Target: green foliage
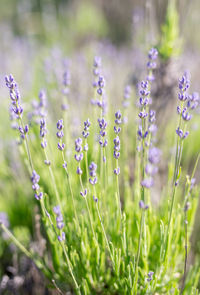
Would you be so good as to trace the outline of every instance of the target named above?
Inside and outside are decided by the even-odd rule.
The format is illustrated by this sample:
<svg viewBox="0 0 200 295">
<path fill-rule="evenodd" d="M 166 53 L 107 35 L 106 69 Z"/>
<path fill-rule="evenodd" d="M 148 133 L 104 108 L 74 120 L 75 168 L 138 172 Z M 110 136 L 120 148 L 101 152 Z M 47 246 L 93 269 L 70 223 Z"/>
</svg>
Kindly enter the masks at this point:
<svg viewBox="0 0 200 295">
<path fill-rule="evenodd" d="M 109 123 L 107 127 L 107 136 L 109 143 L 106 149 L 106 163 L 103 162 L 102 153 L 97 138 L 99 127 L 96 119 L 102 116 L 101 110 L 90 104 L 88 100 L 81 104 L 82 110 L 78 108 L 80 101 L 76 101 L 76 95 L 77 88 L 82 94 L 87 85 L 84 80 L 83 85 L 77 84 L 81 80 L 78 73 L 67 97 L 62 92 L 63 87 L 62 80 L 57 78 L 56 73 L 60 63 L 54 68 L 54 61 L 51 56 L 52 67 L 48 73 L 36 75 L 34 82 L 35 88 L 41 83 L 48 89 L 48 113 L 47 120 L 48 132 L 46 137 L 48 142 L 47 148 L 43 150 L 41 146 L 40 128 L 34 115 L 30 125 L 30 132 L 27 141 L 36 171 L 40 176 L 40 186 L 44 194 L 43 200 L 35 200 L 28 174 L 32 172 L 26 155 L 27 149 L 25 140 L 19 147 L 15 161 L 21 164 L 16 175 L 16 168 L 11 166 L 12 161 L 8 161 L 13 153 L 7 155 L 8 160 L 1 166 L 0 172 L 5 185 L 0 189 L 2 200 L 8 188 L 8 198 L 1 202 L 2 210 L 7 211 L 11 222 L 10 228 L 14 235 L 7 233 L 9 239 L 3 241 L 0 245 L 0 256 L 4 255 L 7 244 L 12 241 L 29 257 L 33 259 L 36 265 L 50 281 L 54 280 L 56 284 L 63 292 L 70 291 L 79 294 L 181 294 L 181 284 L 184 274 L 185 246 L 185 214 L 184 210 L 186 201 L 190 201 L 190 207 L 187 214 L 188 247 L 190 251 L 190 241 L 198 204 L 198 197 L 199 185 L 191 189 L 191 177 L 185 177 L 188 163 L 185 161 L 182 169 L 177 154 L 170 159 L 171 138 L 166 144 L 165 155 L 169 164 L 166 173 L 166 182 L 160 179 L 163 189 L 158 191 L 159 204 L 155 205 L 151 199 L 155 192 L 146 188 L 141 189 L 142 174 L 147 161 L 147 154 L 143 157 L 142 150 L 137 150 L 138 141 L 136 137 L 137 127 L 134 119 L 138 111 L 135 107 L 135 98 L 133 94 L 130 107 L 122 110 L 122 116 L 129 118 L 129 124 L 122 123 L 121 144 L 121 154 L 118 164 L 122 170 L 118 178 L 113 172 L 116 165 L 116 161 L 113 156 L 113 140 L 116 136 L 113 130 L 115 113 L 112 100 L 105 118 Z M 74 158 L 74 140 L 82 134 L 84 120 L 89 117 L 91 122 L 90 133 L 87 141 L 83 138 L 83 145 L 88 144 L 89 150 L 84 152 L 84 158 L 80 165 L 83 173 L 80 178 L 76 172 L 78 165 Z M 199 265 L 198 260 L 195 265 L 191 267 L 187 264 L 187 274 L 183 294 L 198 294 L 197 286 L 199 279 Z M 62 117 L 64 122 L 66 152 L 62 154 L 57 148 L 56 127 L 56 120 Z M 59 242 L 58 236 L 62 232 L 56 228 L 56 218 L 53 209 L 59 202 L 65 223 L 64 230 L 67 240 Z M 92 160 L 97 164 L 97 171 L 98 181 L 94 189 L 88 181 L 88 167 Z M 180 184 L 176 189 L 172 212 L 170 220 L 170 211 L 174 189 L 174 182 L 178 177 Z M 149 206 L 148 210 L 140 209 L 139 204 L 142 196 Z M 68 102 L 70 111 L 64 112 L 59 108 L 63 101 Z M 40 241 L 46 239 L 46 245 L 44 252 L 40 253 Z M 174 138 L 174 125 L 168 129 L 166 134 Z M 85 97 L 91 97 L 91 93 L 96 100 L 98 95 L 90 89 Z M 31 248 L 29 243 L 30 239 L 35 241 L 37 250 Z M 44 164 L 45 158 L 51 160 L 51 167 Z M 87 188 L 87 196 L 83 197 L 79 193 Z M 152 280 L 148 281 L 148 272 L 153 270 Z M 64 158 L 67 162 L 67 171 L 62 166 Z M 177 140 L 177 151 L 179 146 L 183 147 L 181 141 Z M 35 217 L 39 211 L 41 218 L 36 221 Z M 98 202 L 94 202 L 93 196 L 98 197 Z M 174 170 L 178 171 L 175 179 Z M 81 77 L 86 78 L 81 71 Z M 73 118 L 79 118 L 78 123 Z M 184 156 L 188 151 L 183 150 Z M 17 129 L 15 136 L 19 136 Z M 23 121 L 27 120 L 24 114 Z"/>
<path fill-rule="evenodd" d="M 182 45 L 182 42 L 180 38 L 179 27 L 179 15 L 176 6 L 176 0 L 170 0 L 167 8 L 166 17 L 165 23 L 162 25 L 161 32 L 161 39 L 158 48 L 160 55 L 163 60 L 168 60 L 169 58 L 180 54 Z"/>
</svg>

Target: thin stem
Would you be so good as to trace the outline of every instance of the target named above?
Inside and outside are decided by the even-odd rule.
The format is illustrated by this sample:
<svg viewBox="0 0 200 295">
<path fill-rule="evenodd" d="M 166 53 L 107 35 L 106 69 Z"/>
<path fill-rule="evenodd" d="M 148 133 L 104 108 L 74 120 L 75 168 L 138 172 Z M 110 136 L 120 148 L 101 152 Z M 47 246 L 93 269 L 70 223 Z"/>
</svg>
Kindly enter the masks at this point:
<svg viewBox="0 0 200 295">
<path fill-rule="evenodd" d="M 15 237 L 5 226 L 3 223 L 0 223 L 0 225 L 2 229 L 9 237 L 18 248 L 28 257 L 34 260 L 34 258 L 33 254 L 26 249 Z"/>
<path fill-rule="evenodd" d="M 64 246 L 63 241 L 60 241 L 58 238 L 58 236 L 54 225 L 51 219 L 51 217 L 47 210 L 46 211 L 45 205 L 43 201 L 43 198 L 41 201 L 41 205 L 44 213 L 45 211 L 46 215 L 47 216 L 51 226 L 57 238 L 57 239 L 63 250 L 64 255 L 67 261 L 67 266 L 68 264 L 69 271 L 74 282 L 76 289 L 80 295 L 81 295 L 79 287 L 72 270 L 70 261 L 68 255 Z"/>
<path fill-rule="evenodd" d="M 66 172 L 68 183 L 70 191 L 71 196 L 72 198 L 72 202 L 74 211 L 75 217 L 79 225 L 79 222 L 76 209 L 75 204 L 74 196 L 71 184 L 69 173 L 67 168 L 65 166 L 64 168 Z M 62 152 L 63 163 L 65 163 L 65 159 L 63 151 Z"/>
<path fill-rule="evenodd" d="M 87 199 L 87 196 L 84 196 L 84 197 L 86 204 L 87 209 L 90 221 L 92 232 L 95 239 L 96 239 L 96 238 L 93 226 L 93 222 L 90 210 Z M 84 191 L 82 180 L 81 175 L 79 175 L 80 182 L 81 186 L 81 189 Z M 80 163 L 79 164 L 80 166 Z"/>
<path fill-rule="evenodd" d="M 114 260 L 110 247 L 107 237 L 104 226 L 102 220 L 99 210 L 97 202 L 96 203 L 96 207 L 97 211 L 101 226 L 104 236 L 108 250 L 113 264 L 113 268 L 115 269 L 115 264 Z"/>
<path fill-rule="evenodd" d="M 57 201 L 61 208 L 61 202 L 57 187 L 54 174 L 52 170 L 51 166 L 48 166 L 51 177 L 53 184 L 54 188 Z M 45 156 L 46 160 L 48 160 L 47 153 L 45 149 L 43 149 L 44 151 Z"/>
<path fill-rule="evenodd" d="M 87 181 L 89 179 L 89 175 L 88 166 L 88 158 L 87 151 L 86 149 L 85 156 L 85 165 L 86 169 Z M 87 145 L 87 139 L 85 139 L 85 145 Z"/>
<path fill-rule="evenodd" d="M 117 188 L 118 202 L 119 211 L 121 220 L 122 220 L 122 216 L 121 203 L 120 198 L 119 183 L 119 179 L 117 174 L 116 177 L 116 184 Z M 118 159 L 116 159 L 116 166 L 118 169 Z"/>
<path fill-rule="evenodd" d="M 54 279 L 52 279 L 52 282 L 54 286 L 58 292 L 59 294 L 64 295 L 64 294 L 57 285 Z"/>
<path fill-rule="evenodd" d="M 29 161 L 31 168 L 32 172 L 34 169 L 34 168 L 31 155 L 29 147 L 27 138 L 27 134 L 25 132 L 24 137 L 25 135 L 25 141 L 26 149 Z M 23 122 L 21 116 L 19 116 L 19 118 L 21 125 L 24 131 L 24 127 Z"/>
<path fill-rule="evenodd" d="M 187 266 L 188 249 L 188 225 L 187 214 L 187 210 L 185 210 L 185 252 L 184 267 L 184 272 L 183 277 L 181 290 L 181 294 L 183 293 L 184 289 L 186 276 Z"/>
<path fill-rule="evenodd" d="M 137 294 L 137 289 L 138 273 L 138 267 L 140 255 L 140 251 L 142 238 L 142 231 L 144 224 L 144 217 L 145 211 L 143 210 L 141 215 L 140 224 L 140 229 L 138 241 L 138 246 L 136 258 L 135 272 L 134 285 L 134 293 Z"/>
</svg>

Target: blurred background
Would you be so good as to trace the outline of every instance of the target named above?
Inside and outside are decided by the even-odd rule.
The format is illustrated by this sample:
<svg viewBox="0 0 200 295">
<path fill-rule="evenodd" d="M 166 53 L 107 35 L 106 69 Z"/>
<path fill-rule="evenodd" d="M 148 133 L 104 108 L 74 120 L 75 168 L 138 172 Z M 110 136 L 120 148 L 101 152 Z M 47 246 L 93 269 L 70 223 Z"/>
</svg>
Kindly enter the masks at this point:
<svg viewBox="0 0 200 295">
<path fill-rule="evenodd" d="M 62 79 L 62 63 L 69 60 L 73 61 L 72 70 L 72 76 L 76 77 L 74 84 L 74 100 L 79 102 L 90 98 L 90 92 L 85 91 L 85 83 L 91 83 L 92 62 L 95 55 L 101 55 L 106 68 L 105 72 L 113 101 L 116 106 L 123 94 L 123 87 L 128 83 L 135 87 L 145 71 L 146 55 L 150 47 L 154 46 L 159 49 L 160 61 L 157 71 L 156 87 L 153 91 L 155 107 L 158 111 L 158 121 L 160 125 L 160 142 L 162 142 L 164 126 L 169 123 L 168 129 L 174 128 L 174 121 L 169 121 L 173 104 L 177 91 L 177 80 L 184 70 L 189 70 L 191 74 L 192 88 L 200 92 L 199 76 L 200 52 L 200 0 L 189 1 L 185 0 L 66 0 L 0 0 L 0 214 L 7 213 L 2 218 L 7 219 L 8 224 L 16 236 L 27 246 L 30 241 L 38 239 L 37 234 L 38 217 L 30 187 L 27 185 L 28 177 L 24 167 L 20 162 L 14 138 L 14 133 L 10 126 L 8 111 L 8 94 L 4 82 L 4 76 L 10 73 L 14 75 L 19 85 L 25 107 L 28 111 L 28 103 L 38 96 L 39 89 L 45 86 L 46 80 L 51 81 L 50 73 Z M 8 247 L 5 236 L 0 236 L 0 294 L 52 294 L 45 287 L 42 277 L 37 273 L 33 264 L 28 260 L 12 245 Z M 199 113 L 193 123 L 193 132 L 185 147 L 183 160 L 191 169 L 200 148 L 199 125 Z M 199 224 L 197 221 L 193 238 L 192 251 L 195 255 L 200 253 Z M 163 154 L 168 148 L 163 143 Z M 30 283 L 36 287 L 29 290 Z M 59 96 L 54 91 L 51 95 Z M 173 135 L 168 142 L 173 142 Z M 167 136 L 169 131 L 164 129 Z M 81 91 L 75 91 L 80 87 Z"/>
</svg>

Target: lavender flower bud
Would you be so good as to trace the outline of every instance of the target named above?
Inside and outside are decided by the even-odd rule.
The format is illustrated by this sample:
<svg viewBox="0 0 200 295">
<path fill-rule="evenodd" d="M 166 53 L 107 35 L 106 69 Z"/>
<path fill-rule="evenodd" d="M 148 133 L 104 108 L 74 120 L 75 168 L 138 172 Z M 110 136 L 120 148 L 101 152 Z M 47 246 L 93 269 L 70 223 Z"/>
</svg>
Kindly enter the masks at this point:
<svg viewBox="0 0 200 295">
<path fill-rule="evenodd" d="M 154 183 L 153 178 L 147 178 L 143 180 L 142 179 L 141 184 L 142 186 L 149 189 L 149 188 L 153 186 Z"/>
<path fill-rule="evenodd" d="M 119 175 L 120 173 L 120 167 L 118 167 L 114 169 L 114 173 L 115 175 Z"/>
<path fill-rule="evenodd" d="M 98 198 L 94 196 L 93 197 L 94 202 L 98 203 L 96 202 L 98 202 Z"/>
<path fill-rule="evenodd" d="M 76 173 L 79 175 L 81 175 L 83 173 L 80 167 L 78 165 Z"/>
<path fill-rule="evenodd" d="M 62 151 L 64 150 L 65 146 L 65 144 L 63 143 L 60 144 L 59 142 L 57 145 L 59 150 Z"/>
</svg>

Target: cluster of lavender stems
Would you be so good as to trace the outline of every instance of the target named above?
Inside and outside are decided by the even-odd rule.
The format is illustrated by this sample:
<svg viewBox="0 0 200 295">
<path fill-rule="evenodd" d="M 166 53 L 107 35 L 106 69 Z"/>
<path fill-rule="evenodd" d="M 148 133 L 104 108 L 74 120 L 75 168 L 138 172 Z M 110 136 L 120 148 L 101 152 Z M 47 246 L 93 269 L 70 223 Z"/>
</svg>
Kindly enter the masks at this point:
<svg viewBox="0 0 200 295">
<path fill-rule="evenodd" d="M 19 105 L 19 97 L 20 97 L 16 83 L 11 75 L 5 77 L 7 87 L 11 90 L 10 91 L 12 97 L 12 101 L 16 100 L 15 101 L 15 103 L 11 102 L 15 107 L 14 109 L 17 114 L 16 115 L 17 119 L 19 119 L 22 128 L 24 129 L 23 127 L 22 114 L 23 110 Z M 39 183 L 40 177 L 36 172 L 33 167 L 33 165 L 30 152 L 27 138 L 25 132 L 25 138 L 27 153 L 29 159 L 30 165 L 32 171 L 31 180 L 32 184 L 32 188 L 35 192 L 35 198 L 40 201 L 43 199 L 43 193 L 40 188 Z M 4 225 L 3 223 L 0 223 L 1 226 L 8 235 L 17 246 L 29 257 L 33 259 L 33 255 L 20 243 Z M 79 286 L 78 285 L 73 273 L 69 259 L 68 255 L 64 247 L 61 243 L 62 248 L 67 261 L 67 264 L 78 294 L 80 294 Z M 58 128 L 57 137 L 61 139 L 62 139 L 63 135 L 63 120 L 59 120 L 57 124 L 57 130 Z M 57 235 L 56 231 L 55 232 L 54 226 L 51 220 L 50 214 L 48 212 L 45 207 L 44 202 L 41 202 L 42 212 L 47 216 L 50 223 L 56 234 Z M 62 223 L 62 217 L 61 210 L 57 215 L 57 227 L 60 227 Z M 61 232 L 61 235 L 56 236 L 58 237 L 59 242 L 65 241 L 65 236 L 64 232 Z M 62 144 L 62 140 L 60 142 L 62 149 L 58 147 L 62 152 L 63 153 L 64 148 Z M 16 98 L 14 99 L 15 94 Z"/>
<path fill-rule="evenodd" d="M 195 109 L 199 104 L 199 97 L 197 93 L 190 95 L 188 94 L 188 90 L 190 86 L 190 82 L 189 77 L 186 71 L 179 80 L 178 86 L 179 90 L 178 97 L 179 104 L 177 108 L 177 112 L 179 117 L 178 122 L 178 126 L 176 130 L 177 138 L 176 151 L 175 158 L 174 171 L 172 183 L 173 186 L 171 202 L 170 206 L 170 210 L 167 229 L 166 234 L 165 242 L 165 246 L 164 261 L 167 256 L 167 247 L 169 232 L 171 229 L 170 225 L 171 223 L 173 211 L 175 196 L 176 192 L 176 188 L 178 184 L 180 175 L 180 165 L 182 156 L 183 144 L 185 139 L 189 135 L 189 131 L 187 131 L 187 123 L 191 120 L 192 116 L 189 112 Z M 187 261 L 187 256 L 186 259 Z"/>
<path fill-rule="evenodd" d="M 138 115 L 140 119 L 140 124 L 137 132 L 139 144 L 139 150 L 142 154 L 142 169 L 141 182 L 142 192 L 139 207 L 143 210 L 140 224 L 139 243 L 136 259 L 136 275 L 134 281 L 137 285 L 138 266 L 140 251 L 140 246 L 142 238 L 142 229 L 145 221 L 143 212 L 150 207 L 145 203 L 144 188 L 149 189 L 153 184 L 153 176 L 157 173 L 158 169 L 157 165 L 160 159 L 160 150 L 154 146 L 154 136 L 157 130 L 156 122 L 156 115 L 155 111 L 150 109 L 151 101 L 150 93 L 151 91 L 151 82 L 154 80 L 153 71 L 156 67 L 156 60 L 158 53 L 156 49 L 152 48 L 149 52 L 149 59 L 147 66 L 149 72 L 146 80 L 141 82 L 140 96 L 139 103 L 140 111 Z M 183 145 L 183 141 L 188 135 L 187 126 L 187 122 L 191 120 L 192 116 L 189 111 L 196 108 L 199 104 L 199 98 L 197 93 L 190 95 L 186 92 L 190 86 L 190 82 L 186 73 L 179 81 L 179 92 L 178 96 L 180 104 L 177 108 L 177 112 L 179 116 L 179 123 L 176 130 L 177 138 L 177 145 L 175 161 L 175 166 L 173 182 L 174 186 L 174 191 L 172 197 L 172 201 L 167 233 L 169 234 L 169 227 L 172 214 L 175 192 L 175 188 L 178 183 L 178 175 L 182 153 Z M 26 139 L 29 128 L 27 124 L 23 128 L 22 117 L 23 110 L 19 101 L 20 97 L 17 85 L 12 76 L 6 76 L 6 84 L 10 91 L 10 95 L 12 103 L 12 111 L 20 121 L 22 126 L 18 128 L 22 139 Z M 89 119 L 84 122 L 84 128 L 82 135 L 85 140 L 84 148 L 82 147 L 83 143 L 82 138 L 77 138 L 75 142 L 75 159 L 79 164 L 76 171 L 81 180 L 82 171 L 80 165 L 83 158 L 83 150 L 87 152 L 88 148 L 87 139 L 89 135 L 90 120 Z M 115 112 L 115 123 L 114 130 L 117 136 L 114 140 L 114 157 L 116 160 L 116 167 L 113 173 L 118 177 L 120 173 L 120 167 L 118 167 L 118 160 L 120 156 L 120 140 L 119 135 L 121 130 L 122 118 L 121 111 Z M 105 104 L 102 98 L 96 103 L 102 109 L 101 117 L 98 121 L 100 130 L 100 138 L 99 143 L 103 151 L 107 145 L 106 132 L 107 123 L 104 117 Z M 94 64 L 94 75 L 99 78 L 95 83 L 96 90 L 100 98 L 104 95 L 104 90 L 105 82 L 103 77 L 99 75 L 99 69 L 102 61 L 97 59 Z M 56 215 L 56 223 L 57 229 L 61 231 L 57 238 L 61 242 L 65 240 L 65 234 L 62 230 L 64 226 L 63 217 L 61 211 L 60 204 L 52 209 Z M 31 177 L 32 187 L 35 192 L 35 198 L 42 201 L 43 195 L 39 185 L 40 177 L 33 168 Z M 45 116 L 41 115 L 40 125 L 41 147 L 45 150 L 47 145 L 46 136 L 47 131 L 46 126 Z M 58 149 L 63 153 L 65 146 L 62 140 L 64 135 L 63 131 L 64 127 L 62 119 L 57 122 L 57 127 Z M 93 186 L 94 192 L 97 181 L 97 166 L 93 161 L 89 166 L 89 183 Z M 130 92 L 130 88 L 128 85 L 125 89 L 123 107 L 127 108 L 129 104 Z M 70 74 L 65 74 L 63 84 L 68 89 L 70 82 Z M 147 275 L 147 281 L 150 282 L 153 278 L 154 272 L 150 271 Z M 184 207 L 185 214 L 187 214 L 189 204 L 188 199 Z M 80 192 L 81 196 L 86 197 L 87 193 L 87 189 Z M 95 203 L 99 202 L 95 192 L 93 198 Z M 64 160 L 63 168 L 67 169 L 67 164 Z M 190 184 L 190 190 L 194 181 L 192 177 Z M 105 153 L 102 160 L 106 162 Z M 91 224 L 94 236 L 94 231 L 91 220 Z M 99 218 L 102 226 L 100 214 Z M 186 215 L 185 220 L 188 220 Z M 41 103 L 42 108 L 44 104 Z"/>
<path fill-rule="evenodd" d="M 145 188 L 149 188 L 153 185 L 153 181 L 152 177 L 146 177 L 145 166 L 149 164 L 145 162 L 148 154 L 149 147 L 151 146 L 151 133 L 150 126 L 151 124 L 149 107 L 152 102 L 150 95 L 151 88 L 151 84 L 154 79 L 153 71 L 156 67 L 156 60 L 158 55 L 158 51 L 153 47 L 148 54 L 148 60 L 147 64 L 148 74 L 146 80 L 141 82 L 139 92 L 140 96 L 139 101 L 139 106 L 140 110 L 138 115 L 140 121 L 137 132 L 139 145 L 138 148 L 139 152 L 141 152 L 141 177 L 140 175 L 141 180 L 140 185 L 141 183 L 141 198 L 139 202 L 139 205 L 142 210 L 140 221 L 140 225 L 138 243 L 138 247 L 136 257 L 135 271 L 134 286 L 134 292 L 136 293 L 137 288 L 138 274 L 138 266 L 140 255 L 140 250 L 142 239 L 143 232 L 145 229 L 145 212 L 148 207 L 146 203 L 145 192 Z M 151 172 L 148 169 L 147 172 Z"/>
</svg>

